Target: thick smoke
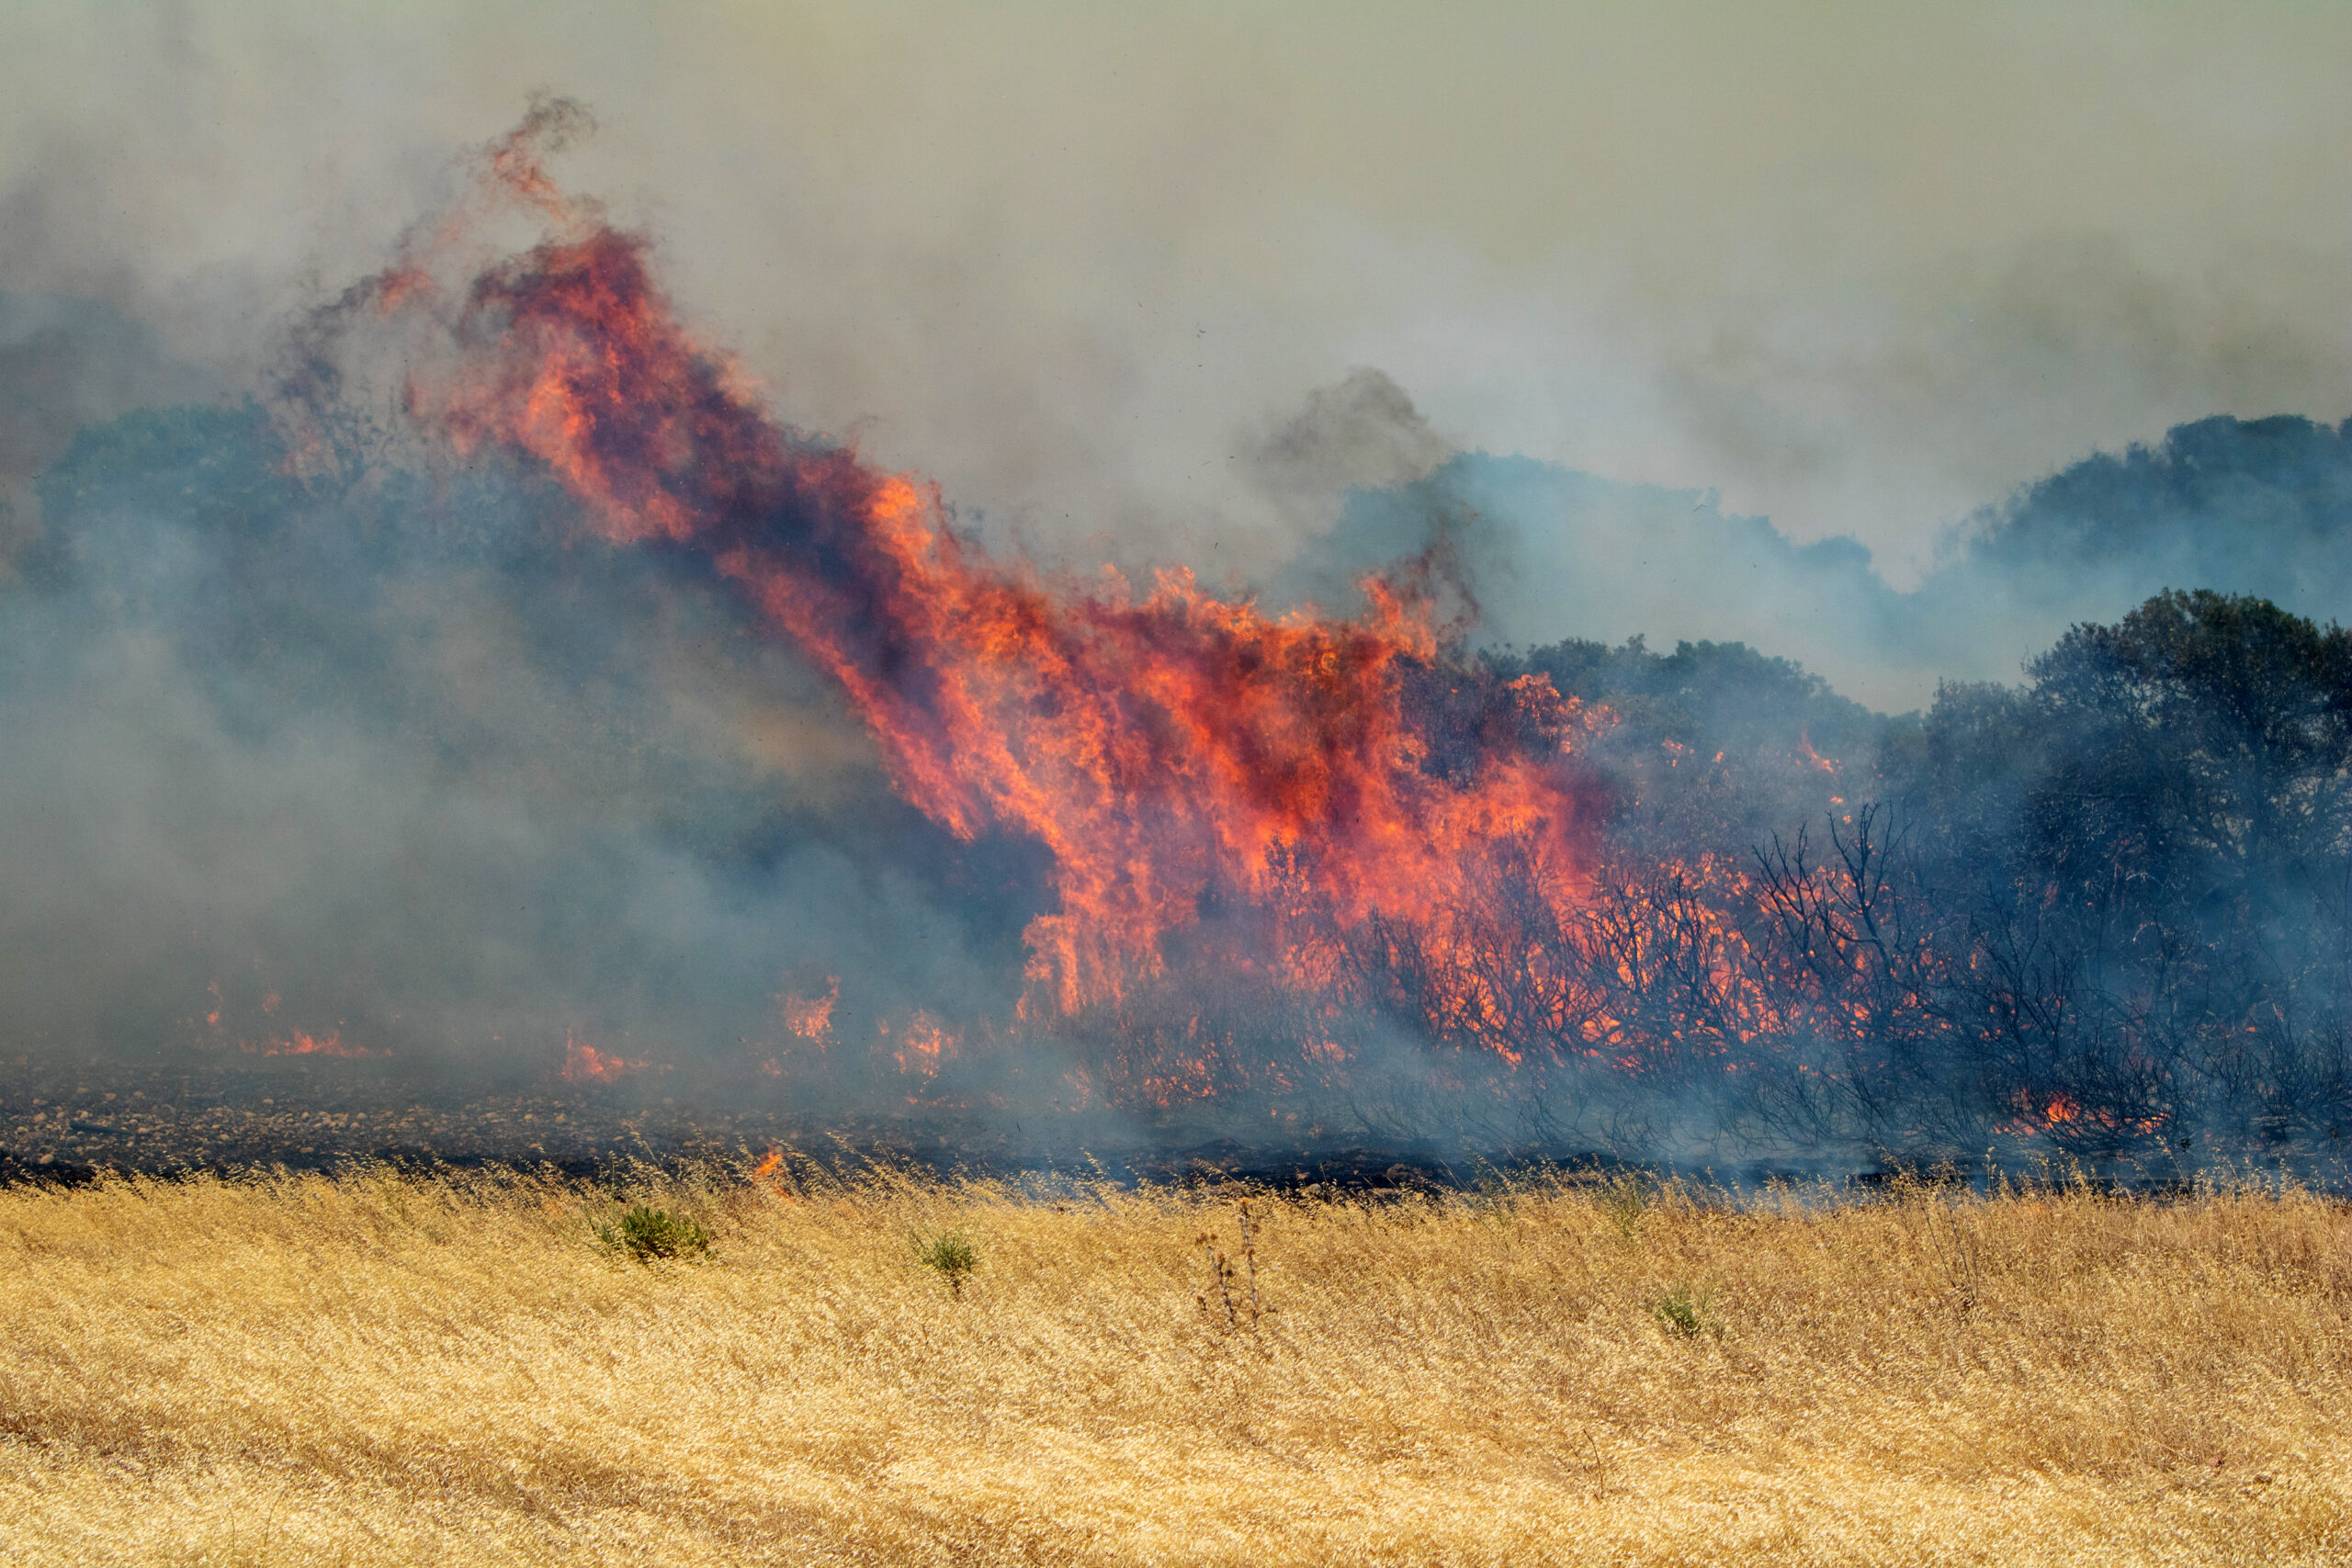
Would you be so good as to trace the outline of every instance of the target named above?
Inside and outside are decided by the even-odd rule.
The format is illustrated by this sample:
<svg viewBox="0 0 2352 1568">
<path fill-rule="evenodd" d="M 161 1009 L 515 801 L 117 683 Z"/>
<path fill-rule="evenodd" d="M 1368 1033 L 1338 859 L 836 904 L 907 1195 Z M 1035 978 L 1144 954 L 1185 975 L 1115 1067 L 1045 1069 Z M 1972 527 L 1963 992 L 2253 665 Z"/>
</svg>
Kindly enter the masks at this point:
<svg viewBox="0 0 2352 1568">
<path fill-rule="evenodd" d="M 2079 622 L 2114 620 L 2164 588 L 2196 586 L 2263 597 L 2308 618 L 2352 617 L 2352 420 L 2336 428 L 2290 415 L 2248 421 L 2222 416 L 2177 426 L 2154 444 L 2088 457 L 2029 486 L 1951 529 L 1937 568 L 1907 592 L 1891 586 L 1860 542 L 1840 536 L 1799 546 L 1766 519 L 1726 514 L 1713 493 L 1629 485 L 1525 458 L 1460 453 L 1410 483 L 1356 491 L 1335 525 L 1272 581 L 1276 600 L 1344 603 L 1352 576 L 1440 538 L 1448 542 L 1483 613 L 1475 635 L 1483 645 L 1541 646 L 1562 638 L 1739 641 L 1801 662 L 1845 692 L 1887 709 L 1923 705 L 1940 681 L 2015 681 L 2030 659 Z"/>
<path fill-rule="evenodd" d="M 285 385 L 265 403 L 174 401 L 212 391 L 120 314 L 51 299 L 11 304 L 0 346 L 17 368 L 0 433 L 21 479 L 0 591 L 0 873 L 8 885 L 0 1010 L 20 1049 L 64 1057 L 324 1052 L 477 1083 L 619 1070 L 703 1092 L 789 1096 L 815 1113 L 889 1104 L 1025 1114 L 1082 1106 L 1263 1130 L 1659 1156 L 1974 1156 L 1994 1139 L 2176 1167 L 2215 1148 L 2309 1151 L 2346 1121 L 2345 989 L 2324 949 L 2352 912 L 2338 886 L 2347 671 L 2342 639 L 2251 598 L 2148 596 L 2186 582 L 2327 614 L 2347 532 L 2346 434 L 2295 420 L 2202 422 L 2120 458 L 2093 457 L 1983 513 L 1917 590 L 1894 592 L 1851 540 L 1804 546 L 1700 496 L 1451 449 L 1387 377 L 1363 369 L 1261 434 L 1250 472 L 1309 547 L 1267 584 L 1265 605 L 1312 600 L 1344 617 L 1279 619 L 1175 578 L 1146 595 L 991 558 L 922 489 L 775 420 L 729 364 L 685 333 L 645 269 L 649 246 L 547 186 L 535 152 L 571 112 L 552 104 L 487 155 L 482 189 L 551 231 L 514 243 L 467 206 L 413 230 L 393 265 L 288 335 Z M 1949 685 L 1923 716 L 1872 713 L 1932 679 L 2013 679 L 2022 686 Z"/>
<path fill-rule="evenodd" d="M 501 479 L 375 474 L 358 486 L 303 482 L 268 415 L 248 407 L 144 412 L 86 430 L 40 479 L 41 536 L 20 553 L 5 612 L 6 749 L 0 771 L 8 885 L 5 1010 L 17 1042 L 47 1051 L 283 1048 L 299 1033 L 441 1070 L 535 1077 L 561 1063 L 567 1035 L 624 1056 L 686 1067 L 747 1068 L 782 1039 L 779 996 L 849 976 L 863 1008 L 965 1010 L 1001 1000 L 1017 965 L 1023 864 L 944 852 L 944 838 L 889 795 L 864 735 L 832 692 L 693 571 L 576 540 L 550 516 L 560 499 Z"/>
<path fill-rule="evenodd" d="M 70 445 L 78 430 L 135 408 L 196 400 L 216 390 L 214 378 L 172 355 L 153 327 L 98 300 L 56 293 L 0 292 L 0 574 L 8 571 L 17 554 L 40 533 L 39 502 L 33 482 Z"/>
</svg>

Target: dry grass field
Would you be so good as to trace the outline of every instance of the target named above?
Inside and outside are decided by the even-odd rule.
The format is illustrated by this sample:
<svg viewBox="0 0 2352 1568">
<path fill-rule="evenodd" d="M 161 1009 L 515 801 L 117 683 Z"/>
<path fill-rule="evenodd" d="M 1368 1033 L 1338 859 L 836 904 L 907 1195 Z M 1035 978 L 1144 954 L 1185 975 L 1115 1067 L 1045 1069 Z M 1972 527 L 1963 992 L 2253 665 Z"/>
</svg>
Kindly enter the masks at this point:
<svg viewBox="0 0 2352 1568">
<path fill-rule="evenodd" d="M 1863 1204 L 1710 1205 L 1672 1191 L 1536 1184 L 1448 1197 L 1253 1199 L 1255 1256 L 1241 1253 L 1239 1195 L 1103 1190 L 1027 1196 L 996 1186 L 789 1178 L 655 1179 L 634 1197 L 707 1227 L 707 1254 L 636 1263 L 609 1243 L 623 1201 L 550 1179 L 347 1175 L 0 1192 L 0 1559 L 11 1563 L 1003 1562 L 1214 1563 L 2347 1562 L 2352 1549 L 2352 1211 L 2309 1196 L 2216 1192 L 2163 1204 L 2060 1190 L 1976 1200 L 1917 1190 Z M 969 1241 L 978 1266 L 957 1290 L 917 1251 L 948 1234 Z"/>
</svg>

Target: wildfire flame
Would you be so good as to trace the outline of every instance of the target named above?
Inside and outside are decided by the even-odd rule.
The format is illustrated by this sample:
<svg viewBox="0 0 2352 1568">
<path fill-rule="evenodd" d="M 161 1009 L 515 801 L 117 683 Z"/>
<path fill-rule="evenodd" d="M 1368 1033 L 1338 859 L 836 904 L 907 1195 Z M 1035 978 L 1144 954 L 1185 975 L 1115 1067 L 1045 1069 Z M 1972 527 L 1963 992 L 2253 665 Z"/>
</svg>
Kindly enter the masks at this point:
<svg viewBox="0 0 2352 1568">
<path fill-rule="evenodd" d="M 294 1055 L 320 1055 L 346 1058 L 367 1057 L 374 1054 L 365 1047 L 346 1044 L 341 1041 L 339 1030 L 320 1038 L 302 1032 L 294 1032 L 288 1039 L 274 1042 L 260 1054 L 266 1056 Z"/>
<path fill-rule="evenodd" d="M 608 1054 L 578 1040 L 572 1032 L 567 1032 L 564 1063 L 560 1075 L 566 1083 L 609 1083 L 624 1076 L 644 1070 L 647 1065 L 643 1060 L 628 1061 L 615 1054 Z"/>
<path fill-rule="evenodd" d="M 959 1038 L 928 1012 L 917 1009 L 899 1032 L 900 1046 L 892 1055 L 900 1072 L 928 1077 L 936 1075 L 943 1062 L 956 1055 L 960 1043 Z M 886 1021 L 880 1028 L 887 1038 L 890 1028 Z"/>
<path fill-rule="evenodd" d="M 789 992 L 777 998 L 784 1026 L 788 1033 L 817 1044 L 821 1051 L 830 1040 L 832 1028 L 832 1015 L 839 999 L 840 983 L 838 977 L 829 976 L 827 994 L 818 998 L 805 998 Z"/>
<path fill-rule="evenodd" d="M 1508 682 L 1439 667 L 1432 598 L 1409 577 L 1364 581 L 1369 610 L 1358 619 L 1263 615 L 1254 602 L 1218 599 L 1181 570 L 1163 570 L 1140 591 L 1114 573 L 1067 581 L 991 557 L 952 529 L 935 488 L 780 426 L 727 360 L 688 333 L 648 271 L 648 243 L 560 197 L 537 153 L 551 125 L 538 115 L 492 152 L 484 178 L 553 225 L 546 242 L 448 285 L 435 282 L 430 257 L 406 256 L 367 297 L 392 316 L 430 315 L 452 350 L 413 369 L 404 396 L 412 418 L 463 454 L 498 446 L 540 461 L 571 490 L 603 538 L 698 550 L 843 687 L 879 741 L 897 787 L 957 837 L 1011 829 L 1047 847 L 1058 907 L 1028 928 L 1032 981 L 1064 1012 L 1118 996 L 1134 978 L 1160 972 L 1167 937 L 1194 923 L 1205 895 L 1271 906 L 1303 872 L 1319 908 L 1342 929 L 1438 911 L 1487 850 L 1509 843 L 1542 857 L 1559 897 L 1576 897 L 1588 863 L 1579 780 L 1566 755 L 1577 711 L 1540 676 Z"/>
<path fill-rule="evenodd" d="M 1867 807 L 1839 816 L 1827 863 L 1798 843 L 1744 860 L 1695 851 L 1602 852 L 1596 829 L 1608 795 L 1586 763 L 1616 722 L 1531 674 L 1509 680 L 1448 655 L 1433 589 L 1440 560 L 1364 580 L 1361 615 L 1270 615 L 1170 569 L 1136 586 L 1114 570 L 1080 579 L 996 558 L 957 531 L 936 488 L 779 423 L 739 368 L 684 326 L 650 271 L 649 243 L 563 195 L 539 160 L 570 120 L 546 106 L 486 156 L 476 195 L 343 306 L 390 326 L 402 344 L 404 412 L 436 450 L 519 457 L 558 479 L 602 540 L 696 556 L 839 683 L 876 738 L 896 788 L 951 834 L 1023 836 L 1047 851 L 1053 907 L 1026 928 L 1028 987 L 1003 1025 L 914 1013 L 855 1031 L 874 1053 L 832 1055 L 826 1071 L 856 1073 L 888 1061 L 924 1096 L 957 1093 L 958 1064 L 1040 1031 L 1083 1042 L 1065 1077 L 1071 1108 L 1268 1093 L 1343 1079 L 1372 1040 L 1351 1019 L 1408 1019 L 1465 1084 L 1538 1081 L 1554 1073 L 1745 1073 L 1768 1050 L 1821 1049 L 1792 1070 L 1826 1095 L 1894 1039 L 1932 1035 L 1933 944 L 1881 930 L 1890 894 L 1852 853 L 1875 830 Z M 840 980 L 775 998 L 782 1037 L 753 1045 L 759 1071 L 783 1077 L 784 1045 L 836 1043 Z M 521 254 L 490 254 L 475 220 L 500 205 L 547 226 Z M 1783 759 L 1838 808 L 1840 766 L 1800 733 Z M 602 1082 L 644 1067 L 569 1039 L 563 1077 Z M 1714 778 L 1725 762 L 1671 740 L 1644 765 Z M 2017 1110 L 2047 1131 L 2068 1126 L 2072 1103 L 2045 1096 Z M 328 450 L 295 434 L 300 462 Z"/>
</svg>

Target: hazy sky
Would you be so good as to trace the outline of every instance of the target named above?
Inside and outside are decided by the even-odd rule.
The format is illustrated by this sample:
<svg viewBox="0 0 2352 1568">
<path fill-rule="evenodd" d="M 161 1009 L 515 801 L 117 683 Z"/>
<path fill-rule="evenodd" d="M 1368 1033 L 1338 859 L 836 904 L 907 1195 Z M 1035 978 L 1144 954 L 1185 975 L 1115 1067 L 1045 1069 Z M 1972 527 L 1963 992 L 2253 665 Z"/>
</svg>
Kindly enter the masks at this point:
<svg viewBox="0 0 2352 1568">
<path fill-rule="evenodd" d="M 157 321 L 183 352 L 250 375 L 289 312 L 379 263 L 397 231 L 449 187 L 453 157 L 513 123 L 534 88 L 579 96 L 603 130 L 560 168 L 654 232 L 685 308 L 769 382 L 786 418 L 844 434 L 1048 546 L 1265 568 L 1318 515 L 1269 492 L 1256 451 L 1313 393 L 1369 365 L 1395 378 L 1446 442 L 1560 461 L 1611 478 L 1721 488 L 1725 508 L 1767 513 L 1797 538 L 1850 531 L 1901 581 L 1946 524 L 2073 457 L 2211 412 L 2352 414 L 2352 6 L 1123 6 L 42 5 L 0 0 L 0 288 L 102 294 Z"/>
</svg>

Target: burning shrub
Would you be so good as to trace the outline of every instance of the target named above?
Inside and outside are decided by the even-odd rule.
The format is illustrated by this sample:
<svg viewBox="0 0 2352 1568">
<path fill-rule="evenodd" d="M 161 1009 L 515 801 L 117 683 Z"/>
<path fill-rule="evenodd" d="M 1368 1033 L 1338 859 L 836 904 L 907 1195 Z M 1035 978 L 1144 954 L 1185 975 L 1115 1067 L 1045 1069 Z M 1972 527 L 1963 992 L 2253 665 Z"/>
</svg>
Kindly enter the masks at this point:
<svg viewBox="0 0 2352 1568">
<path fill-rule="evenodd" d="M 641 1203 L 629 1209 L 616 1222 L 601 1224 L 595 1228 L 599 1241 L 641 1263 L 658 1259 L 684 1259 L 699 1256 L 708 1251 L 711 1238 L 707 1229 L 692 1218 Z"/>
</svg>

